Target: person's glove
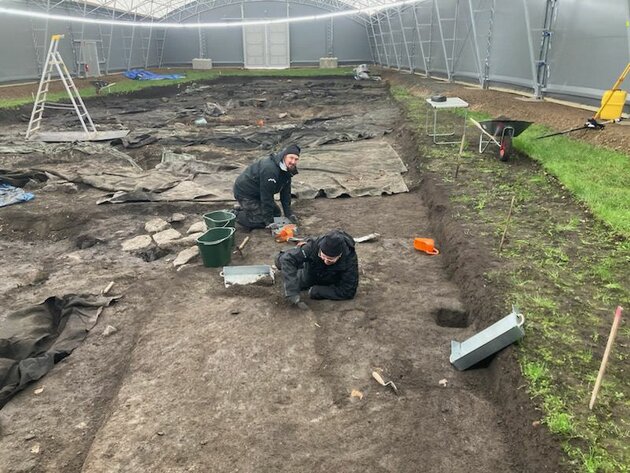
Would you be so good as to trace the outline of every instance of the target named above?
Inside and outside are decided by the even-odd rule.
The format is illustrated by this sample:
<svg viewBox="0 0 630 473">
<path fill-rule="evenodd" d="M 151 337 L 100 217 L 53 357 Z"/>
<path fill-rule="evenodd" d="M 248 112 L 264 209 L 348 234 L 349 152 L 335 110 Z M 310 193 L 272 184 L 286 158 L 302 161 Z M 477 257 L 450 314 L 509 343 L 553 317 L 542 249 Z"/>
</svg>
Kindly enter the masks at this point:
<svg viewBox="0 0 630 473">
<path fill-rule="evenodd" d="M 297 225 L 299 222 L 298 217 L 294 214 L 292 214 L 287 217 L 291 222 L 292 223 Z"/>
<path fill-rule="evenodd" d="M 271 223 L 265 226 L 265 228 L 273 231 L 275 230 L 279 230 L 282 226 L 282 224 L 278 223 Z"/>
</svg>

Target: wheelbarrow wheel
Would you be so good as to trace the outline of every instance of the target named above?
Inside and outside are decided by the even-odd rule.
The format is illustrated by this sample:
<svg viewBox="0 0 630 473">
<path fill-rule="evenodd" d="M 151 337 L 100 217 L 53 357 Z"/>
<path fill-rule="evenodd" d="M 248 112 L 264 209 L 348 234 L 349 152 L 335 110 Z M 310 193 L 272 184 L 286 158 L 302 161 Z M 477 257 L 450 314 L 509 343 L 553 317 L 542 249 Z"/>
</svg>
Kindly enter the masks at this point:
<svg viewBox="0 0 630 473">
<path fill-rule="evenodd" d="M 512 137 L 506 134 L 503 138 L 498 149 L 498 156 L 500 160 L 504 162 L 508 161 L 512 151 Z"/>
</svg>

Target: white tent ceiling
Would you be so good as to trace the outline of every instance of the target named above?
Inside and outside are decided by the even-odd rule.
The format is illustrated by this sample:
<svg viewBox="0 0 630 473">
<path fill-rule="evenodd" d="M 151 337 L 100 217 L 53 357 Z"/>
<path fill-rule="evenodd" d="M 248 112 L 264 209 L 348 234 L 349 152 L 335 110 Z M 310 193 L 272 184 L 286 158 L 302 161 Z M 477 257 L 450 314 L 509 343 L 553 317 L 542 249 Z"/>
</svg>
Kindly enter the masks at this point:
<svg viewBox="0 0 630 473">
<path fill-rule="evenodd" d="M 240 3 L 244 0 L 132 0 L 77 0 L 73 1 L 61 0 L 23 0 L 26 5 L 35 5 L 48 11 L 54 10 L 60 7 L 73 9 L 87 15 L 99 13 L 105 13 L 121 17 L 142 17 L 158 21 L 172 14 L 185 13 L 186 17 L 205 11 L 214 7 L 231 3 Z M 332 11 L 347 10 L 383 5 L 396 2 L 398 0 L 312 0 L 308 1 L 294 0 L 298 3 L 315 4 Z M 245 0 L 249 1 L 260 1 L 258 0 Z"/>
</svg>

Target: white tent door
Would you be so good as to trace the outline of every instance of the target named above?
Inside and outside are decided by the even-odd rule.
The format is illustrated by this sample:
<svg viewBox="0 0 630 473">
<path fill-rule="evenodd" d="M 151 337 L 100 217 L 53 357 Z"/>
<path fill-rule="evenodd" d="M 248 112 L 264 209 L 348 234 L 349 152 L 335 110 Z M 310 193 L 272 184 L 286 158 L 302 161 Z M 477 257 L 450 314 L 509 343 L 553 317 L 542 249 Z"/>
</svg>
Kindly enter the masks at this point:
<svg viewBox="0 0 630 473">
<path fill-rule="evenodd" d="M 100 77 L 101 75 L 99 63 L 97 44 L 95 40 L 83 40 L 80 44 L 80 49 L 81 65 L 83 70 L 79 71 L 79 76 L 90 77 Z"/>
<path fill-rule="evenodd" d="M 266 68 L 281 69 L 290 67 L 289 42 L 289 29 L 288 24 L 268 24 L 266 25 L 251 25 L 243 27 L 244 61 L 245 68 Z"/>
</svg>

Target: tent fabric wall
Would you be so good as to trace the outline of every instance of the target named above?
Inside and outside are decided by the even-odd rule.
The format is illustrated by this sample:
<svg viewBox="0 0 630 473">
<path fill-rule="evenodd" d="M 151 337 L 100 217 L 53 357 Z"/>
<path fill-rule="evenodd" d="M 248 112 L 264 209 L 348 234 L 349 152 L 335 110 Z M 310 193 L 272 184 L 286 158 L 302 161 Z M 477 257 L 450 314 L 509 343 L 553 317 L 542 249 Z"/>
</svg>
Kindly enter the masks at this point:
<svg viewBox="0 0 630 473">
<path fill-rule="evenodd" d="M 318 64 L 319 58 L 331 55 L 338 58 L 340 63 L 375 62 L 388 67 L 456 80 L 478 81 L 482 86 L 498 85 L 524 89 L 543 95 L 569 95 L 583 101 L 597 101 L 604 91 L 609 88 L 630 60 L 630 29 L 625 25 L 630 13 L 630 2 L 626 0 L 601 0 L 597 2 L 570 0 L 424 0 L 417 3 L 384 10 L 365 18 L 367 25 L 351 16 L 290 24 L 290 59 L 293 66 Z M 0 49 L 0 82 L 36 79 L 47 49 L 44 45 L 53 33 L 66 34 L 59 48 L 70 71 L 77 73 L 79 52 L 78 41 L 85 39 L 100 41 L 102 57 L 109 51 L 107 63 L 101 66 L 102 71 L 120 71 L 128 68 L 164 65 L 190 65 L 193 58 L 205 55 L 217 65 L 243 66 L 242 29 L 238 27 L 206 30 L 200 33 L 197 29 L 164 30 L 155 24 L 149 43 L 147 28 L 113 27 L 0 15 L 0 42 L 11 46 Z M 215 8 L 190 15 L 195 9 L 189 4 L 165 20 L 194 22 L 233 21 L 245 18 L 270 18 L 311 15 L 332 11 L 331 3 L 316 0 L 286 1 L 266 0 L 248 1 L 218 0 Z M 51 13 L 73 15 L 81 14 L 64 1 L 57 3 Z M 5 0 L 2 5 L 9 8 L 24 8 L 24 1 Z M 102 7 L 94 15 L 110 19 L 114 13 Z M 545 27 L 548 31 L 548 48 L 544 46 Z M 164 48 L 158 38 L 165 35 Z"/>
<path fill-rule="evenodd" d="M 142 43 L 147 44 L 149 28 L 136 28 L 117 26 L 113 27 L 62 21 L 9 16 L 0 16 L 0 41 L 5 45 L 12 46 L 0 48 L 0 83 L 4 82 L 39 79 L 41 72 L 38 67 L 38 55 L 40 66 L 45 59 L 50 39 L 53 34 L 63 34 L 64 38 L 60 42 L 59 51 L 66 65 L 73 75 L 77 74 L 78 62 L 80 55 L 78 42 L 82 39 L 96 40 L 103 46 L 99 48 L 99 58 L 104 60 L 109 52 L 108 64 L 101 64 L 101 72 L 125 70 L 129 68 L 145 67 L 145 54 Z M 152 41 L 148 54 L 149 65 L 157 64 L 159 55 L 156 42 Z M 61 3 L 52 13 L 59 15 L 77 15 L 76 11 L 65 8 Z M 20 2 L 6 2 L 2 5 L 8 8 L 20 8 Z M 125 57 L 125 49 L 131 51 L 131 62 Z M 102 12 L 99 17 L 111 19 Z M 132 33 L 134 37 L 133 46 L 130 40 Z M 111 49 L 108 43 L 111 36 Z M 39 46 L 36 51 L 35 40 Z M 129 42 L 126 47 L 124 41 Z"/>
<path fill-rule="evenodd" d="M 332 54 L 342 63 L 372 62 L 372 57 L 370 51 L 365 27 L 349 18 L 336 18 L 333 22 L 327 20 L 293 23 L 289 25 L 290 49 L 291 64 L 295 66 L 306 65 L 318 65 L 319 58 L 328 56 L 327 27 L 331 30 L 332 42 Z M 327 11 L 309 5 L 281 2 L 271 0 L 231 4 L 208 10 L 187 20 L 191 22 L 220 22 L 247 19 L 283 18 L 288 16 L 295 17 L 322 14 Z M 242 27 L 215 29 L 207 28 L 204 33 L 206 40 L 206 57 L 211 58 L 215 66 L 242 66 L 244 62 L 243 50 Z M 197 29 L 190 30 L 168 30 L 164 54 L 163 65 L 189 65 L 193 57 L 199 57 L 199 34 Z"/>
<path fill-rule="evenodd" d="M 562 0 L 559 5 L 558 17 L 554 27 L 554 35 L 549 59 L 550 73 L 547 89 L 550 92 L 578 96 L 601 98 L 602 90 L 610 89 L 630 59 L 630 31 L 625 22 L 630 19 L 630 2 L 617 0 L 600 0 L 596 2 L 585 2 L 577 0 Z"/>
<path fill-rule="evenodd" d="M 583 102 L 598 101 L 604 91 L 610 87 L 630 60 L 630 29 L 625 25 L 630 15 L 630 1 L 604 0 L 597 2 L 585 2 L 577 0 L 426 0 L 401 9 L 394 8 L 372 15 L 368 27 L 369 41 L 376 62 L 384 66 L 455 80 L 474 80 L 485 86 L 492 84 L 528 90 L 546 95 L 572 96 Z M 546 27 L 548 34 L 549 49 L 542 47 Z"/>
<path fill-rule="evenodd" d="M 161 64 L 167 66 L 190 66 L 193 58 L 204 56 L 211 59 L 216 66 L 242 66 L 244 62 L 242 28 L 238 27 L 217 29 L 207 28 L 201 34 L 197 28 L 187 29 L 165 30 L 156 23 L 149 42 L 149 29 L 118 26 L 97 25 L 0 15 L 0 41 L 15 47 L 0 49 L 0 83 L 4 82 L 39 79 L 41 72 L 37 66 L 43 64 L 51 34 L 65 34 L 65 38 L 60 42 L 60 52 L 70 72 L 77 75 L 79 52 L 78 41 L 82 39 L 96 40 L 103 45 L 98 52 L 103 60 L 109 51 L 109 61 L 101 66 L 101 73 L 126 70 L 130 68 L 156 67 Z M 344 18 L 290 24 L 290 52 L 292 65 L 318 65 L 320 57 L 328 56 L 329 51 L 342 63 L 371 62 L 372 58 L 367 40 L 367 32 L 363 25 L 349 18 Z M 207 22 L 234 21 L 243 18 L 254 18 L 259 19 L 323 14 L 330 10 L 308 5 L 270 0 L 266 1 L 228 3 L 187 18 L 188 22 Z M 78 16 L 78 12 L 61 2 L 51 13 L 59 15 Z M 8 8 L 24 8 L 22 3 L 7 1 L 2 4 Z M 97 16 L 111 20 L 111 14 L 101 8 Z M 164 49 L 160 48 L 159 36 L 164 36 Z M 178 18 L 174 12 L 172 22 Z M 36 41 L 39 45 L 36 51 Z"/>
</svg>

